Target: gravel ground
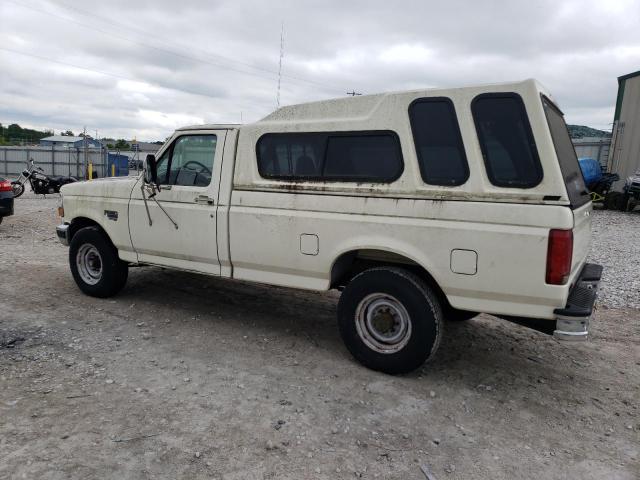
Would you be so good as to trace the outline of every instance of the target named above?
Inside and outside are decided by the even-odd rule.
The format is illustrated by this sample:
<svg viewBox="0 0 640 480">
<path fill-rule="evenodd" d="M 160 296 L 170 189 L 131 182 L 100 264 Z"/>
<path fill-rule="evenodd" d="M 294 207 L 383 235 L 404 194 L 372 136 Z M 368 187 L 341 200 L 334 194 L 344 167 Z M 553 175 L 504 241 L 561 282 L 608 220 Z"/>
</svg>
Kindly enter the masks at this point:
<svg viewBox="0 0 640 480">
<path fill-rule="evenodd" d="M 615 308 L 627 307 L 640 308 L 640 208 L 630 212 L 606 211 L 594 210 L 592 230 L 593 238 L 590 256 L 590 261 L 603 265 L 604 269 L 603 283 L 599 295 L 599 304 L 606 307 Z"/>
<path fill-rule="evenodd" d="M 54 239 L 56 199 L 27 196 L 16 201 L 16 213 L 0 227 L 0 478 L 66 479 L 179 478 L 202 479 L 344 479 L 361 478 L 424 479 L 423 466 L 441 479 L 638 479 L 640 475 L 640 310 L 628 306 L 637 304 L 637 234 L 640 217 L 611 212 L 594 213 L 594 259 L 607 265 L 601 305 L 593 321 L 591 341 L 578 344 L 560 343 L 547 336 L 486 316 L 461 324 L 449 324 L 435 361 L 414 374 L 392 377 L 367 370 L 353 361 L 341 343 L 335 322 L 336 295 L 303 292 L 151 268 L 132 269 L 126 290 L 113 299 L 97 300 L 82 295 L 73 282 L 67 264 L 67 250 Z"/>
</svg>

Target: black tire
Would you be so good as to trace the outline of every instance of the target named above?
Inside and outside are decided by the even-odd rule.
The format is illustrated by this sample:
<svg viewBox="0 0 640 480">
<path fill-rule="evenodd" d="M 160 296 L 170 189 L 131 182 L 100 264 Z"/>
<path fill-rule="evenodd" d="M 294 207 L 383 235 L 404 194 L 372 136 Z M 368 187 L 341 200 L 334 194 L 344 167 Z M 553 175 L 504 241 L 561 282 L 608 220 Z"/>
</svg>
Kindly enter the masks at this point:
<svg viewBox="0 0 640 480">
<path fill-rule="evenodd" d="M 604 209 L 619 210 L 623 209 L 624 199 L 624 194 L 621 192 L 617 192 L 613 191 L 608 193 L 605 198 L 604 203 Z"/>
<path fill-rule="evenodd" d="M 126 283 L 128 275 L 128 265 L 118 257 L 117 250 L 105 233 L 96 227 L 86 227 L 79 230 L 73 237 L 70 244 L 69 255 L 70 268 L 74 279 L 81 291 L 90 296 L 102 298 L 110 297 L 118 293 Z M 91 273 L 87 273 L 87 269 L 78 265 L 82 263 L 90 264 Z M 80 257 L 93 257 L 93 263 L 85 258 L 77 262 L 80 251 Z M 96 251 L 99 257 L 96 261 Z M 95 271 L 100 270 L 99 275 Z"/>
<path fill-rule="evenodd" d="M 25 188 L 24 184 L 17 183 L 15 182 L 11 182 L 13 193 L 14 198 L 18 198 L 19 197 L 24 193 L 25 189 Z"/>
<path fill-rule="evenodd" d="M 340 333 L 347 348 L 358 361 L 368 368 L 390 374 L 406 373 L 415 370 L 432 357 L 439 345 L 443 331 L 443 314 L 437 296 L 423 280 L 414 274 L 401 268 L 391 267 L 378 267 L 364 271 L 353 278 L 347 285 L 341 295 L 338 306 L 338 320 Z M 403 307 L 408 317 L 408 323 L 401 341 L 388 346 L 382 342 L 376 342 L 375 335 L 360 318 L 368 318 L 363 312 L 378 312 L 388 316 L 382 320 L 393 322 L 392 333 L 399 323 L 391 311 L 399 312 Z M 400 310 L 391 310 L 383 304 L 388 301 L 402 305 Z M 384 305 L 371 310 L 376 302 Z M 373 320 L 378 321 L 378 315 Z"/>
<path fill-rule="evenodd" d="M 460 310 L 449 306 L 444 309 L 444 317 L 445 321 L 456 322 L 468 321 L 476 317 L 480 313 L 464 310 Z"/>
</svg>

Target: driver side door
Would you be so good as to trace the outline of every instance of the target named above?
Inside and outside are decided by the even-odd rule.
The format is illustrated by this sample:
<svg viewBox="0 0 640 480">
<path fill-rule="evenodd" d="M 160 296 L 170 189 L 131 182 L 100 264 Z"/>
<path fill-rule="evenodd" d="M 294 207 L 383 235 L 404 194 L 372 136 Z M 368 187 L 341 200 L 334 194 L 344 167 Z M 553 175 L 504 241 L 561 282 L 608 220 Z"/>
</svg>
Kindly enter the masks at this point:
<svg viewBox="0 0 640 480">
<path fill-rule="evenodd" d="M 141 186 L 145 180 L 141 176 L 132 193 L 129 209 L 129 225 L 132 243 L 139 262 L 159 265 L 217 275 L 221 274 L 217 251 L 216 224 L 216 207 L 218 196 L 220 175 L 226 131 L 208 131 L 180 132 L 157 161 L 158 181 L 161 189 L 156 198 L 167 214 L 151 199 L 147 199 L 148 214 L 144 202 Z"/>
</svg>

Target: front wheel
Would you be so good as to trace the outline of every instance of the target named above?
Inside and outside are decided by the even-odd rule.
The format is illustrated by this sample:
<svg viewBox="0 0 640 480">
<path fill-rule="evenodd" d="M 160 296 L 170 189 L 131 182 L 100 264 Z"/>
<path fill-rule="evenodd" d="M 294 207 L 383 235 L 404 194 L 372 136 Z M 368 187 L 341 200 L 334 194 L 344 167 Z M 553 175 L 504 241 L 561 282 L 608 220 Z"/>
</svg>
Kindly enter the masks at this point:
<svg viewBox="0 0 640 480">
<path fill-rule="evenodd" d="M 12 187 L 12 190 L 14 198 L 18 198 L 19 197 L 24 193 L 25 189 L 25 185 L 17 182 L 13 182 L 11 183 Z"/>
<path fill-rule="evenodd" d="M 443 331 L 443 316 L 441 307 L 436 295 L 424 281 L 414 274 L 401 268 L 391 267 L 380 267 L 367 270 L 354 277 L 344 290 L 338 303 L 338 319 L 341 336 L 351 354 L 361 363 L 369 368 L 391 374 L 406 373 L 414 370 L 430 359 L 438 348 Z"/>
<path fill-rule="evenodd" d="M 77 285 L 85 294 L 95 297 L 104 298 L 112 296 L 119 292 L 125 285 L 128 275 L 128 265 L 118 257 L 117 251 L 109 239 L 102 231 L 95 227 L 86 227 L 79 230 L 72 238 L 69 251 L 69 261 L 72 274 Z"/>
</svg>

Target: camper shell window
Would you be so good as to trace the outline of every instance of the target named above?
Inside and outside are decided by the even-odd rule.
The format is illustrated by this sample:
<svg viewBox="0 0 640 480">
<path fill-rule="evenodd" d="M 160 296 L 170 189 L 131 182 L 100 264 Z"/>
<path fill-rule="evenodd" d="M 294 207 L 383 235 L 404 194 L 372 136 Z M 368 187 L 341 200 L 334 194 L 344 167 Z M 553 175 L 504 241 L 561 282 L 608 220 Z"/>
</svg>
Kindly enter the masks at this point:
<svg viewBox="0 0 640 480">
<path fill-rule="evenodd" d="M 460 131 L 454 106 L 451 100 L 445 97 L 433 97 L 414 100 L 409 107 L 409 114 L 412 132 L 422 178 L 425 183 L 433 185 L 456 186 L 464 184 L 469 177 L 469 169 Z"/>
<path fill-rule="evenodd" d="M 403 161 L 399 138 L 393 131 L 359 131 L 353 132 L 283 133 L 268 133 L 259 138 L 256 149 L 258 170 L 262 178 L 296 181 L 329 181 L 389 183 L 399 178 L 403 170 Z"/>
<path fill-rule="evenodd" d="M 521 188 L 532 188 L 536 186 L 542 181 L 543 173 L 534 139 L 524 104 L 521 97 L 515 93 L 489 93 L 478 95 L 472 102 L 471 108 L 484 161 L 488 176 L 492 184 L 500 187 Z"/>
</svg>

